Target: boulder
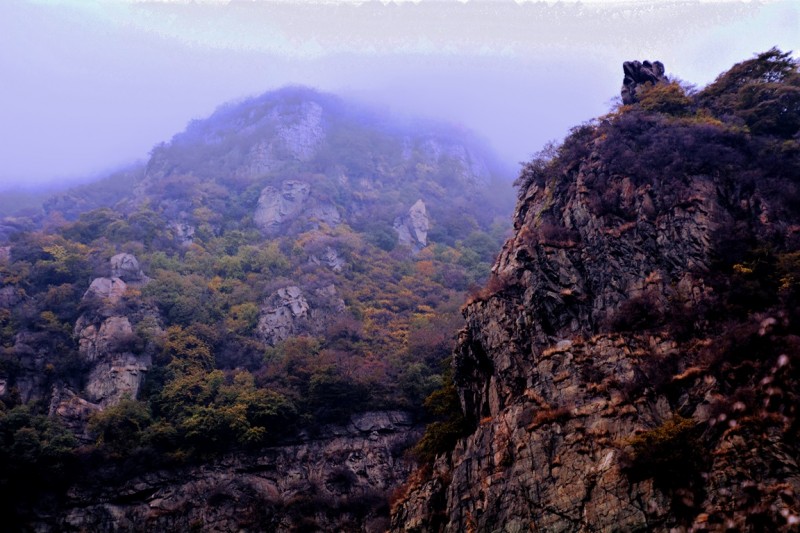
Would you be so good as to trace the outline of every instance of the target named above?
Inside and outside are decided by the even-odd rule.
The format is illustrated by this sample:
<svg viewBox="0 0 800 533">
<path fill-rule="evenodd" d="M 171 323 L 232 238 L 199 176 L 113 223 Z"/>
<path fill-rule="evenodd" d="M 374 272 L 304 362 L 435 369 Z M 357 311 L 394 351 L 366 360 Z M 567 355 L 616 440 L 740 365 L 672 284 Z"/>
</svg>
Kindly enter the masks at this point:
<svg viewBox="0 0 800 533">
<path fill-rule="evenodd" d="M 117 303 L 123 296 L 127 288 L 126 283 L 119 278 L 108 278 L 104 277 L 94 279 L 87 290 L 83 295 L 83 299 L 94 298 L 107 301 L 112 304 Z"/>
<path fill-rule="evenodd" d="M 651 62 L 647 61 L 642 62 L 638 61 L 628 61 L 623 63 L 624 78 L 621 93 L 623 104 L 629 105 L 638 101 L 638 92 L 641 86 L 648 83 L 655 84 L 666 80 L 664 65 L 658 61 Z"/>
<path fill-rule="evenodd" d="M 132 254 L 124 253 L 114 255 L 110 260 L 111 266 L 111 274 L 112 278 L 119 278 L 128 283 L 146 281 L 146 277 L 140 268 L 138 261 Z"/>
<path fill-rule="evenodd" d="M 337 273 L 341 273 L 347 264 L 346 262 L 333 247 L 327 246 L 321 254 L 313 255 L 309 256 L 309 263 L 317 265 L 324 264 L 334 272 Z"/>
<path fill-rule="evenodd" d="M 416 252 L 427 246 L 427 233 L 430 228 L 430 220 L 427 213 L 425 203 L 420 199 L 412 205 L 407 214 L 396 219 L 393 226 L 398 235 L 398 239 L 399 243 L 410 247 Z"/>
</svg>

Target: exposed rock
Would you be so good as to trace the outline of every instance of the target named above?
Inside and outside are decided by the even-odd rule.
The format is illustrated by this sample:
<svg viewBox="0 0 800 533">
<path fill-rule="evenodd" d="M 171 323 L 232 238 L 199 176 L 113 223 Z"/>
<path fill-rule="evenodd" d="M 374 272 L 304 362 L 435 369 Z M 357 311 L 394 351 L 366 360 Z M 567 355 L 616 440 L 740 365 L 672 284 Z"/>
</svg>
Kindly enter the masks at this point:
<svg viewBox="0 0 800 533">
<path fill-rule="evenodd" d="M 261 193 L 254 216 L 254 222 L 261 230 L 272 235 L 280 229 L 281 224 L 295 217 L 303 210 L 310 193 L 310 185 L 303 182 L 292 180 L 283 181 L 280 191 L 274 187 L 270 186 L 264 188 Z"/>
<path fill-rule="evenodd" d="M 420 199 L 411 207 L 406 215 L 396 219 L 393 226 L 398 235 L 398 241 L 402 244 L 410 247 L 416 252 L 427 246 L 427 233 L 430 228 L 430 222 L 424 202 Z"/>
<path fill-rule="evenodd" d="M 306 214 L 307 218 L 313 223 L 315 222 L 315 228 L 321 223 L 332 227 L 334 227 L 341 223 L 341 216 L 337 208 L 331 204 L 325 203 L 321 203 L 310 208 Z"/>
<path fill-rule="evenodd" d="M 127 253 L 121 253 L 111 257 L 110 261 L 111 267 L 111 274 L 112 278 L 121 278 L 125 283 L 138 282 L 145 282 L 147 278 L 142 271 L 135 256 Z"/>
<path fill-rule="evenodd" d="M 655 84 L 666 80 L 664 65 L 658 61 L 651 62 L 647 61 L 642 62 L 638 61 L 628 61 L 623 63 L 624 78 L 621 93 L 623 104 L 632 104 L 638 101 L 638 92 L 641 87 L 646 84 Z"/>
<path fill-rule="evenodd" d="M 119 278 L 107 278 L 103 277 L 94 279 L 82 298 L 87 299 L 93 298 L 100 300 L 105 300 L 109 303 L 114 304 L 119 302 L 127 289 L 126 283 Z"/>
<path fill-rule="evenodd" d="M 342 272 L 347 263 L 338 253 L 335 249 L 330 246 L 327 246 L 322 254 L 316 255 L 311 255 L 309 258 L 309 262 L 313 264 L 324 264 L 334 272 L 338 273 Z"/>
<path fill-rule="evenodd" d="M 128 352 L 114 354 L 106 357 L 101 361 L 94 365 L 89 375 L 85 389 L 85 393 L 88 399 L 104 407 L 115 404 L 125 397 L 136 398 L 146 373 L 152 365 L 148 357 L 141 357 Z"/>
<path fill-rule="evenodd" d="M 247 163 L 244 170 L 239 173 L 250 176 L 258 176 L 266 173 L 278 167 L 281 161 L 275 156 L 272 148 L 272 144 L 268 141 L 264 141 L 254 145 L 250 150 Z"/>
<path fill-rule="evenodd" d="M 183 246 L 188 246 L 194 242 L 195 227 L 185 222 L 175 221 L 170 224 L 170 228 L 179 244 Z"/>
<path fill-rule="evenodd" d="M 79 353 L 85 361 L 92 363 L 86 382 L 85 393 L 89 401 L 104 406 L 116 403 L 125 396 L 136 397 L 146 372 L 152 364 L 148 356 L 135 355 L 130 350 L 135 339 L 132 327 L 127 317 L 121 316 L 110 316 L 99 324 L 87 323 L 85 318 L 78 321 L 75 330 L 79 345 Z"/>
<path fill-rule="evenodd" d="M 260 336 L 267 344 L 274 345 L 286 339 L 298 330 L 300 321 L 308 318 L 309 306 L 299 287 L 295 286 L 289 286 L 277 290 L 273 295 L 268 298 L 262 307 L 257 329 Z"/>
<path fill-rule="evenodd" d="M 355 414 L 346 425 L 324 427 L 317 436 L 302 438 L 299 442 L 266 449 L 254 455 L 239 454 L 227 456 L 202 466 L 177 468 L 139 474 L 115 486 L 90 478 L 70 490 L 66 504 L 39 518 L 34 529 L 41 532 L 71 529 L 105 532 L 146 528 L 150 531 L 188 531 L 200 523 L 206 531 L 271 531 L 283 533 L 304 529 L 382 533 L 388 527 L 387 502 L 390 494 L 408 475 L 412 465 L 403 455 L 403 450 L 420 436 L 420 428 L 406 412 L 396 411 Z"/>
<path fill-rule="evenodd" d="M 87 430 L 87 421 L 91 415 L 101 410 L 100 406 L 92 403 L 80 397 L 72 391 L 65 387 L 56 387 L 51 398 L 49 409 L 49 415 L 57 417 L 64 426 L 75 434 L 77 438 L 84 442 L 91 442 L 91 437 Z"/>
<path fill-rule="evenodd" d="M 300 161 L 307 161 L 314 155 L 318 146 L 325 136 L 322 120 L 323 108 L 314 101 L 305 101 L 297 108 L 284 109 L 280 107 L 274 111 L 280 116 L 280 124 L 277 134 L 282 141 L 284 146 L 294 158 Z M 286 117 L 297 116 L 294 121 L 287 122 Z"/>
<path fill-rule="evenodd" d="M 346 308 L 345 302 L 341 297 L 333 284 L 329 284 L 314 291 L 315 295 L 320 302 L 320 309 L 313 309 L 311 315 L 317 317 L 320 310 L 325 314 L 328 314 L 331 310 L 336 314 L 344 312 Z"/>
<path fill-rule="evenodd" d="M 79 352 L 83 359 L 90 362 L 96 361 L 99 356 L 115 351 L 117 347 L 131 337 L 133 333 L 130 322 L 126 317 L 116 316 L 107 317 L 97 328 L 94 324 L 86 323 L 86 319 L 79 319 L 76 325 L 75 332 L 79 342 Z"/>
<path fill-rule="evenodd" d="M 454 378 L 465 414 L 476 429 L 436 463 L 432 475 L 412 485 L 394 511 L 392 531 L 606 531 L 737 530 L 760 531 L 759 523 L 783 524 L 797 513 L 800 478 L 793 438 L 782 429 L 791 423 L 780 406 L 743 423 L 748 405 L 767 406 L 775 399 L 767 390 L 790 390 L 795 382 L 781 373 L 781 359 L 749 354 L 737 379 L 732 362 L 694 365 L 687 352 L 712 341 L 703 337 L 681 345 L 666 328 L 626 327 L 624 322 L 671 311 L 688 314 L 719 306 L 709 280 L 722 229 L 731 227 L 734 215 L 765 234 L 796 224 L 796 212 L 783 211 L 788 219 L 772 225 L 755 197 L 748 197 L 722 173 L 665 179 L 657 172 L 639 174 L 637 183 L 627 176 L 610 175 L 601 157 L 591 151 L 593 138 L 585 156 L 569 164 L 570 171 L 532 181 L 523 189 L 515 215 L 515 236 L 506 243 L 494 266 L 494 284 L 465 307 L 466 328 L 460 334 L 454 357 Z M 650 466 L 631 469 L 632 441 L 645 433 L 669 440 L 669 448 L 681 448 L 681 464 L 671 465 L 667 480 Z M 754 334 L 766 338 L 779 321 L 773 317 L 754 317 Z M 679 414 L 691 429 L 680 435 L 667 429 Z M 729 399 L 736 379 L 745 402 Z M 596 200 L 600 193 L 616 200 L 612 209 Z M 775 419 L 775 425 L 762 430 L 763 419 Z"/>
</svg>

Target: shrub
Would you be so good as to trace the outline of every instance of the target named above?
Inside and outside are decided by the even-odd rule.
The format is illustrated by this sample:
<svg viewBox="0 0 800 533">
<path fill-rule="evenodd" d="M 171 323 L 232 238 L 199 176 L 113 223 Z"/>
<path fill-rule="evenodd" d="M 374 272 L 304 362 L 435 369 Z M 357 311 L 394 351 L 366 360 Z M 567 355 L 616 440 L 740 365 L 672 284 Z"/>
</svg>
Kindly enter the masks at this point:
<svg viewBox="0 0 800 533">
<path fill-rule="evenodd" d="M 630 477 L 636 480 L 652 478 L 661 486 L 677 487 L 685 483 L 692 477 L 698 474 L 702 465 L 703 450 L 699 439 L 696 434 L 696 426 L 693 420 L 676 415 L 659 426 L 632 437 L 626 442 L 632 450 L 627 472 Z"/>
</svg>

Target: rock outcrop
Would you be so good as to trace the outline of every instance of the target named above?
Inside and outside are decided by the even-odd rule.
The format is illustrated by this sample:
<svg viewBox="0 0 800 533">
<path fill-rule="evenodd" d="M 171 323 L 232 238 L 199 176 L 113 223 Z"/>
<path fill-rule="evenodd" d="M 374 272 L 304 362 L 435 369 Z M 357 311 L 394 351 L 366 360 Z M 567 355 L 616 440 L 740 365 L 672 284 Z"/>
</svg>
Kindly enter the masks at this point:
<svg viewBox="0 0 800 533">
<path fill-rule="evenodd" d="M 303 333 L 316 334 L 324 331 L 324 326 L 335 316 L 344 312 L 346 308 L 343 300 L 332 283 L 311 291 L 311 295 L 307 299 L 302 290 L 296 286 L 289 286 L 279 289 L 267 298 L 262 306 L 257 328 L 257 332 L 262 341 L 269 345 L 273 346 L 287 339 L 291 336 Z"/>
<path fill-rule="evenodd" d="M 640 87 L 648 83 L 652 85 L 666 80 L 664 65 L 658 61 L 651 62 L 647 61 L 642 62 L 638 61 L 628 61 L 623 63 L 624 78 L 621 93 L 623 104 L 632 104 L 638 101 L 637 93 Z"/>
<path fill-rule="evenodd" d="M 754 268 L 743 263 L 719 266 L 733 244 L 731 233 L 741 232 L 743 241 L 778 247 L 791 242 L 800 213 L 776 195 L 743 186 L 718 159 L 705 159 L 704 171 L 656 168 L 640 160 L 623 169 L 606 156 L 635 133 L 622 129 L 639 119 L 635 135 L 673 135 L 673 122 L 642 114 L 635 118 L 625 116 L 584 129 L 566 141 L 564 152 L 576 158 L 534 162 L 523 171 L 513 239 L 508 240 L 494 266 L 490 286 L 465 306 L 466 323 L 454 352 L 454 381 L 473 432 L 437 460 L 428 479 L 414 482 L 394 510 L 392 532 L 527 531 L 791 531 L 800 521 L 800 471 L 795 441 L 796 411 L 785 403 L 796 396 L 796 356 L 789 355 L 797 326 L 791 306 L 719 318 L 741 287 L 722 280 L 724 267 L 751 277 Z M 626 65 L 627 87 L 661 78 L 664 69 L 658 64 Z M 694 155 L 684 149 L 679 160 L 688 161 Z M 699 125 L 698 139 L 709 132 Z M 797 253 L 790 243 L 786 257 Z"/>
<path fill-rule="evenodd" d="M 262 308 L 258 323 L 257 330 L 263 341 L 268 344 L 274 345 L 286 339 L 299 330 L 301 322 L 309 317 L 309 305 L 300 288 L 296 286 L 288 286 L 278 290 L 266 300 Z"/>
<path fill-rule="evenodd" d="M 382 533 L 388 526 L 388 498 L 409 474 L 412 465 L 402 453 L 420 434 L 420 428 L 406 411 L 383 411 L 355 414 L 346 425 L 322 427 L 315 436 L 302 436 L 299 442 L 269 448 L 253 454 L 229 455 L 204 465 L 152 471 L 133 476 L 121 485 L 107 485 L 99 472 L 72 489 L 63 505 L 40 516 L 34 527 L 37 531 L 78 530 L 104 532 L 127 530 L 188 531 L 201 524 L 206 531 L 273 531 L 277 533 L 300 531 L 360 531 L 368 533 Z"/>
<path fill-rule="evenodd" d="M 413 251 L 417 252 L 427 245 L 427 235 L 430 228 L 430 220 L 428 216 L 426 207 L 424 202 L 420 199 L 412 205 L 407 214 L 396 219 L 393 226 L 398 236 L 398 240 L 400 244 L 411 247 Z"/>
<path fill-rule="evenodd" d="M 115 304 L 119 302 L 127 289 L 127 284 L 119 278 L 107 278 L 103 277 L 94 279 L 84 295 L 84 299 L 94 299 L 106 302 L 109 304 Z"/>
<path fill-rule="evenodd" d="M 119 253 L 110 258 L 111 274 L 112 278 L 119 278 L 128 283 L 146 283 L 149 279 L 143 273 L 135 256 L 127 253 Z"/>
<path fill-rule="evenodd" d="M 322 223 L 332 227 L 340 224 L 341 216 L 335 206 L 325 202 L 319 202 L 311 196 L 311 186 L 307 183 L 296 180 L 287 180 L 282 182 L 280 190 L 275 187 L 267 186 L 261 192 L 254 216 L 255 225 L 267 235 L 275 235 L 288 224 L 298 219 L 314 227 Z"/>
<path fill-rule="evenodd" d="M 145 376 L 152 364 L 151 354 L 143 351 L 142 339 L 138 338 L 131 320 L 140 320 L 145 314 L 155 318 L 153 310 L 137 309 L 121 310 L 120 305 L 129 284 L 141 287 L 150 280 L 142 271 L 135 256 L 125 253 L 111 257 L 110 264 L 113 277 L 93 280 L 82 299 L 88 310 L 78 318 L 74 327 L 74 336 L 77 341 L 80 359 L 88 367 L 83 389 L 78 391 L 62 385 L 54 390 L 50 403 L 50 414 L 58 417 L 81 438 L 88 438 L 86 424 L 89 414 L 115 404 L 125 397 L 136 398 Z"/>
</svg>

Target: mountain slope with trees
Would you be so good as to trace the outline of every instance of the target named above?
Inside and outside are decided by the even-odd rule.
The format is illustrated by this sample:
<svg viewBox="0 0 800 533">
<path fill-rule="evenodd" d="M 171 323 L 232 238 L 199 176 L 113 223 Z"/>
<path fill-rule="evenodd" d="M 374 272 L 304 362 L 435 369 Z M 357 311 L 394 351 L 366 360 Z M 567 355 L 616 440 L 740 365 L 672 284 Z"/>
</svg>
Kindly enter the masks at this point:
<svg viewBox="0 0 800 533">
<path fill-rule="evenodd" d="M 146 165 L 52 197 L 26 224 L 28 231 L 12 231 L 0 248 L 0 452 L 3 512 L 22 527 L 114 529 L 150 519 L 153 527 L 186 529 L 202 523 L 207 510 L 165 505 L 149 512 L 150 503 L 164 500 L 165 485 L 199 475 L 193 468 L 205 464 L 222 475 L 234 468 L 254 469 L 253 485 L 229 487 L 220 502 L 243 499 L 244 492 L 277 499 L 269 516 L 224 506 L 215 520 L 227 527 L 257 528 L 267 522 L 279 529 L 348 523 L 364 524 L 387 514 L 386 496 L 410 466 L 400 453 L 412 442 L 424 414 L 423 399 L 440 385 L 466 291 L 483 282 L 505 235 L 512 191 L 501 167 L 479 141 L 461 131 L 431 123 L 395 121 L 327 94 L 295 86 L 225 106 L 154 149 Z M 316 482 L 305 469 L 292 486 L 266 487 L 257 464 L 275 452 L 313 456 L 330 470 Z M 337 435 L 350 435 L 349 453 L 380 435 L 370 452 L 386 458 L 384 466 L 359 460 L 344 465 L 324 459 Z M 365 478 L 362 469 L 379 468 L 382 476 Z M 136 483 L 152 488 L 130 491 Z"/>
</svg>

